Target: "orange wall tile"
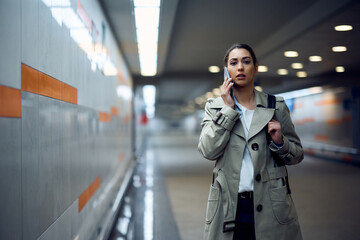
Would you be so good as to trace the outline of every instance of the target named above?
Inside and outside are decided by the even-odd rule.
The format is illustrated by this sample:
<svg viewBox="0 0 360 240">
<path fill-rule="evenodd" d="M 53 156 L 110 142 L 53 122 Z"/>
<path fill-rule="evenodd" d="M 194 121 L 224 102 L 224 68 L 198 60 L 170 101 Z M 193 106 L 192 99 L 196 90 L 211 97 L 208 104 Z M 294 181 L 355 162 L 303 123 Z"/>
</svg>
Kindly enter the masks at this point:
<svg viewBox="0 0 360 240">
<path fill-rule="evenodd" d="M 334 125 L 341 124 L 343 122 L 342 119 L 330 119 L 325 122 L 329 125 Z"/>
<path fill-rule="evenodd" d="M 119 115 L 119 112 L 118 108 L 114 107 L 111 107 L 111 114 L 117 116 Z"/>
<path fill-rule="evenodd" d="M 45 96 L 61 100 L 61 82 L 45 74 L 40 74 L 39 83 L 39 94 Z"/>
<path fill-rule="evenodd" d="M 316 107 L 317 106 L 330 105 L 342 103 L 342 100 L 340 99 L 328 99 L 324 100 L 315 102 Z"/>
<path fill-rule="evenodd" d="M 104 112 L 99 112 L 99 121 L 102 122 L 111 122 L 111 114 Z"/>
<path fill-rule="evenodd" d="M 78 212 L 79 212 L 84 208 L 87 203 L 91 198 L 100 186 L 101 182 L 101 181 L 100 177 L 97 177 L 89 186 L 79 197 L 78 200 Z"/>
<path fill-rule="evenodd" d="M 21 66 L 21 86 L 22 90 L 57 99 L 75 104 L 77 104 L 77 89 L 52 77 L 26 65 L 22 63 Z"/>
<path fill-rule="evenodd" d="M 324 135 L 316 135 L 314 136 L 315 140 L 320 141 L 327 141 L 328 140 L 328 136 Z"/>
<path fill-rule="evenodd" d="M 22 90 L 38 94 L 39 92 L 39 82 L 40 72 L 24 64 L 21 64 L 21 88 Z"/>
<path fill-rule="evenodd" d="M 4 117 L 21 118 L 21 90 L 16 89 L 0 85 L 0 117 Z"/>
<path fill-rule="evenodd" d="M 303 103 L 299 102 L 296 102 L 294 105 L 294 109 L 298 109 L 303 108 Z"/>
</svg>

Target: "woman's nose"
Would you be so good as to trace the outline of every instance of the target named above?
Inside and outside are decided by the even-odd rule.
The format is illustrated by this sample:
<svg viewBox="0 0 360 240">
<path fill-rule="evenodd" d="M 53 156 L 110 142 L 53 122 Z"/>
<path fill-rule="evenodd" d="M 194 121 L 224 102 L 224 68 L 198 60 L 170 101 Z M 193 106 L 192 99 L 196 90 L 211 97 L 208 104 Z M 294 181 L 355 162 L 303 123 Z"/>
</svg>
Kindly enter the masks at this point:
<svg viewBox="0 0 360 240">
<path fill-rule="evenodd" d="M 244 67 L 242 62 L 239 62 L 238 64 L 238 68 L 239 70 L 243 70 Z"/>
</svg>

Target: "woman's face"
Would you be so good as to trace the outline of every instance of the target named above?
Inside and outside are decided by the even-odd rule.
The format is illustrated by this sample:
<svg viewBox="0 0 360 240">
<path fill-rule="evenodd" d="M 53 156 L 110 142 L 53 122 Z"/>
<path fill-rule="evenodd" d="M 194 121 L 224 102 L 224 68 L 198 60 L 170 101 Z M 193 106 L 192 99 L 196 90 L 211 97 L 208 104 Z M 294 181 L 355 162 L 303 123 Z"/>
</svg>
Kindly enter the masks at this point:
<svg viewBox="0 0 360 240">
<path fill-rule="evenodd" d="M 234 48 L 229 54 L 227 65 L 230 75 L 234 83 L 234 86 L 246 86 L 254 83 L 254 77 L 257 72 L 257 66 L 254 66 L 253 60 L 249 51 L 243 48 Z"/>
</svg>

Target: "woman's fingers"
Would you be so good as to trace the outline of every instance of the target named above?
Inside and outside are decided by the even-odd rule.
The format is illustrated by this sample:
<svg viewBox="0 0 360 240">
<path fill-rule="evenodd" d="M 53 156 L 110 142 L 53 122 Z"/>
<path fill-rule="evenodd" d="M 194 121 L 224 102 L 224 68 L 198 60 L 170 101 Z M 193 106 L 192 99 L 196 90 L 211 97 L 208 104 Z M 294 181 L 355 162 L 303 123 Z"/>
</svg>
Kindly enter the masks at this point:
<svg viewBox="0 0 360 240">
<path fill-rule="evenodd" d="M 226 78 L 223 83 L 224 91 L 224 93 L 225 95 L 230 93 L 230 90 L 233 85 L 232 79 L 230 78 Z"/>
<path fill-rule="evenodd" d="M 233 82 L 230 81 L 233 79 L 229 78 L 231 79 L 226 78 L 223 83 L 222 87 L 221 88 L 221 96 L 224 101 L 224 103 L 232 108 L 234 107 L 234 102 L 231 95 L 230 94 L 231 87 L 233 86 Z"/>
<path fill-rule="evenodd" d="M 268 131 L 272 139 L 275 143 L 281 145 L 283 141 L 282 136 L 282 131 L 280 122 L 277 121 L 273 119 L 269 121 L 268 126 Z"/>
</svg>

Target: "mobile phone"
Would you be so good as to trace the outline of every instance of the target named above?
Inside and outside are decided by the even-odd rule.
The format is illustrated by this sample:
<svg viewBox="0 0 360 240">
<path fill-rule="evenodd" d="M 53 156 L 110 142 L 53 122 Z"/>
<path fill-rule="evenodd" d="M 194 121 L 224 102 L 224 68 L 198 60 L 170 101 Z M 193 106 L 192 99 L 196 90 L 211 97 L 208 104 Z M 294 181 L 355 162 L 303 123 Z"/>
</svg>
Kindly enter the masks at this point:
<svg viewBox="0 0 360 240">
<path fill-rule="evenodd" d="M 224 80 L 226 80 L 226 78 L 230 79 L 231 77 L 228 71 L 227 67 L 224 67 Z M 230 92 L 231 97 L 233 94 L 233 87 L 231 87 Z M 233 81 L 230 82 L 233 83 Z"/>
<path fill-rule="evenodd" d="M 224 80 L 226 80 L 226 78 L 230 79 L 231 78 L 229 73 L 227 67 L 224 67 Z"/>
</svg>

